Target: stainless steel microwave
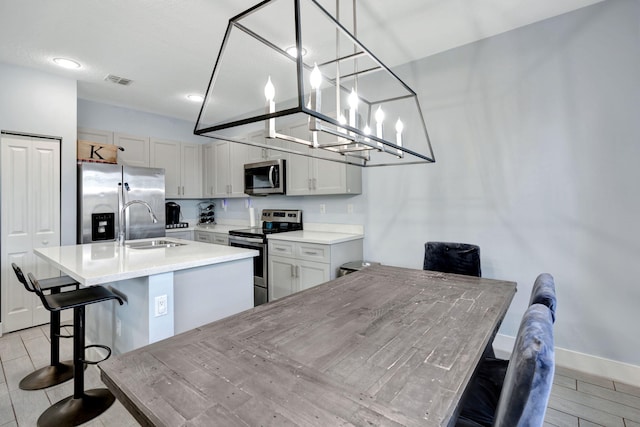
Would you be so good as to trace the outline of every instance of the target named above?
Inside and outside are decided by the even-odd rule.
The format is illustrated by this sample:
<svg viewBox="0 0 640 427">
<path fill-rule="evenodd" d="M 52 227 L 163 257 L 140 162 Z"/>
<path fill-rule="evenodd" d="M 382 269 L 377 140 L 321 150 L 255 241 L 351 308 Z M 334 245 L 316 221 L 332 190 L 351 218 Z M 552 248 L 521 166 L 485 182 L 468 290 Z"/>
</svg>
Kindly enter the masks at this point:
<svg viewBox="0 0 640 427">
<path fill-rule="evenodd" d="M 285 165 L 286 161 L 282 159 L 246 164 L 244 166 L 244 189 L 246 194 L 253 195 L 286 194 L 286 172 Z"/>
</svg>

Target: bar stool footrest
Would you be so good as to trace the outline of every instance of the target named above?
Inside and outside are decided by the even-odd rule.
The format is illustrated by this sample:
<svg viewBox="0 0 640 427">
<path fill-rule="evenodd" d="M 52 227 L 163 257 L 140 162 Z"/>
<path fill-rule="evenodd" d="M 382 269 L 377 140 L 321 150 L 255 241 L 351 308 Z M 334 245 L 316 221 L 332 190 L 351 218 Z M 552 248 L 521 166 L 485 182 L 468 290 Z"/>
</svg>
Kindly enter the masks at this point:
<svg viewBox="0 0 640 427">
<path fill-rule="evenodd" d="M 65 338 L 63 339 L 73 338 L 74 336 L 73 334 L 69 335 L 64 335 L 59 332 L 55 335 L 59 338 Z M 69 324 L 65 325 L 60 325 L 60 330 L 62 330 L 64 328 L 74 328 L 74 325 L 72 324 Z"/>
<path fill-rule="evenodd" d="M 86 390 L 80 398 L 74 398 L 72 395 L 55 403 L 42 413 L 37 422 L 37 427 L 46 427 L 77 426 L 97 417 L 103 413 L 114 403 L 115 399 L 114 395 L 107 388 Z"/>
<path fill-rule="evenodd" d="M 107 356 L 100 360 L 96 361 L 89 361 L 83 358 L 79 361 L 85 364 L 95 365 L 102 362 L 106 360 L 110 357 L 112 352 L 111 348 L 105 345 L 95 344 L 91 345 L 85 346 L 85 351 L 89 348 L 99 348 L 103 349 L 107 351 Z"/>
</svg>

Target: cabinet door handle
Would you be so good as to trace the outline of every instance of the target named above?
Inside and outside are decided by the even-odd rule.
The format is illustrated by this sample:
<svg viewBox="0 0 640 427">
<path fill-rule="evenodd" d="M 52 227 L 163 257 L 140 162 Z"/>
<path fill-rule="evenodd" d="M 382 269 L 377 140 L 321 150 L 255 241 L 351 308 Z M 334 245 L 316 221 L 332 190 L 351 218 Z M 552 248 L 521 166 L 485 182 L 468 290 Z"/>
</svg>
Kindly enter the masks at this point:
<svg viewBox="0 0 640 427">
<path fill-rule="evenodd" d="M 47 240 L 43 240 L 42 243 L 44 245 L 48 245 L 49 243 L 49 241 Z"/>
<path fill-rule="evenodd" d="M 294 267 L 296 266 L 292 265 L 291 264 L 290 269 L 291 270 L 290 275 L 291 277 L 295 277 L 295 271 Z"/>
<path fill-rule="evenodd" d="M 300 266 L 296 266 L 295 268 L 296 272 L 296 276 L 294 277 L 299 278 L 300 276 L 299 277 L 300 271 Z"/>
<path fill-rule="evenodd" d="M 180 186 L 178 186 L 177 189 L 177 194 L 180 195 Z"/>
<path fill-rule="evenodd" d="M 279 247 L 274 247 L 275 250 L 280 251 L 284 251 L 287 249 Z"/>
<path fill-rule="evenodd" d="M 318 252 L 310 251 L 304 251 L 304 254 L 309 255 L 318 255 Z"/>
<path fill-rule="evenodd" d="M 315 178 L 313 178 L 313 190 L 316 190 L 317 188 L 317 179 Z"/>
<path fill-rule="evenodd" d="M 182 195 L 185 195 L 184 185 L 183 187 L 182 185 Z"/>
</svg>

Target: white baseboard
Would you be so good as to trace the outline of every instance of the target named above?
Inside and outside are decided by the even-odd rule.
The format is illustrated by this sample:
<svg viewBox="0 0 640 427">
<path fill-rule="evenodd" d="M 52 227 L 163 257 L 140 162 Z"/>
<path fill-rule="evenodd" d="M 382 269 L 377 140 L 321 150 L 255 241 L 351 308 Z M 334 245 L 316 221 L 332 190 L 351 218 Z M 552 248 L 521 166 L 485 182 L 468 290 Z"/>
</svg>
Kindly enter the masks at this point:
<svg viewBox="0 0 640 427">
<path fill-rule="evenodd" d="M 634 385 L 640 384 L 640 366 L 630 364 L 616 361 L 561 348 L 555 347 L 555 357 L 556 365 L 572 369 L 578 371 L 614 380 L 622 383 Z M 493 346 L 497 357 L 504 358 L 508 358 L 512 350 L 515 341 L 515 337 L 497 334 L 494 340 Z"/>
</svg>

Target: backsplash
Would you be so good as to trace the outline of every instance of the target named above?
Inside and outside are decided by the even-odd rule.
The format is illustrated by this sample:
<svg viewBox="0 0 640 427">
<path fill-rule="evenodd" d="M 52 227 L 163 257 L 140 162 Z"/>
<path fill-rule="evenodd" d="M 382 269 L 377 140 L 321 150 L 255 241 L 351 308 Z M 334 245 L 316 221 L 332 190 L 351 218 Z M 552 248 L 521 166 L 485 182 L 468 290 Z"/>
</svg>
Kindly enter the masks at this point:
<svg viewBox="0 0 640 427">
<path fill-rule="evenodd" d="M 263 208 L 303 209 L 303 221 L 315 223 L 356 224 L 364 224 L 365 216 L 363 199 L 362 195 L 350 196 L 338 195 L 340 196 L 306 197 L 302 196 L 298 197 L 275 196 L 261 197 L 253 197 L 234 199 L 212 199 L 215 204 L 215 220 L 245 220 L 249 223 L 249 207 L 253 207 L 258 222 Z M 180 204 L 182 216 L 186 221 L 198 217 L 198 203 L 203 200 L 168 200 Z"/>
</svg>

